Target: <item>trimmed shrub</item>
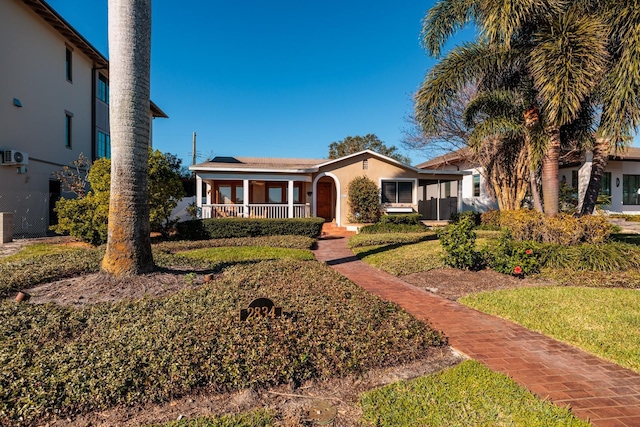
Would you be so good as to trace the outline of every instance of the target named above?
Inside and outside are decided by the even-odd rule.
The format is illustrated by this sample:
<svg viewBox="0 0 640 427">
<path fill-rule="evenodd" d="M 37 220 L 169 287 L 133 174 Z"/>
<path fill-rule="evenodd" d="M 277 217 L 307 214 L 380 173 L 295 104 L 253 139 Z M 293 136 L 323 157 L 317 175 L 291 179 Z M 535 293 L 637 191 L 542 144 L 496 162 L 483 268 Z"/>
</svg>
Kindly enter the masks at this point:
<svg viewBox="0 0 640 427">
<path fill-rule="evenodd" d="M 212 218 L 201 220 L 193 220 L 178 223 L 176 227 L 180 236 L 188 240 L 198 240 L 263 236 L 282 235 L 295 235 L 316 238 L 320 237 L 324 218 L 265 219 L 261 218 Z"/>
<path fill-rule="evenodd" d="M 348 189 L 350 212 L 348 218 L 349 221 L 357 223 L 375 223 L 379 220 L 381 212 L 380 207 L 380 191 L 376 183 L 366 176 L 354 178 L 348 185 Z"/>
<path fill-rule="evenodd" d="M 359 233 L 363 234 L 408 233 L 423 233 L 430 229 L 422 223 L 415 224 L 410 224 L 394 223 L 388 222 L 386 223 L 381 222 L 374 224 L 365 226 L 359 229 Z"/>
<path fill-rule="evenodd" d="M 476 235 L 472 216 L 466 215 L 460 217 L 458 222 L 449 225 L 439 230 L 438 235 L 439 239 L 444 251 L 443 260 L 446 265 L 454 268 L 472 270 L 477 270 L 482 266 L 481 254 L 475 250 L 475 245 Z"/>
<path fill-rule="evenodd" d="M 564 245 L 575 245 L 581 242 L 583 231 L 577 219 L 570 215 L 561 213 L 553 217 L 544 217 L 543 223 L 540 231 L 541 237 L 540 241 L 544 243 L 554 243 Z"/>
<path fill-rule="evenodd" d="M 403 214 L 383 215 L 380 219 L 380 223 L 385 224 L 412 225 L 422 225 L 421 220 L 422 216 L 418 213 L 414 213 L 412 214 Z"/>
<path fill-rule="evenodd" d="M 365 234 L 358 234 L 353 236 L 349 239 L 348 246 L 350 248 L 387 245 L 402 245 L 416 243 L 428 240 L 435 240 L 437 237 L 434 232 L 427 232 L 425 233 L 409 233 Z"/>
<path fill-rule="evenodd" d="M 579 218 L 579 221 L 582 227 L 582 240 L 586 243 L 594 244 L 603 243 L 608 241 L 613 231 L 613 226 L 608 220 L 606 216 L 600 215 L 587 215 Z"/>
</svg>

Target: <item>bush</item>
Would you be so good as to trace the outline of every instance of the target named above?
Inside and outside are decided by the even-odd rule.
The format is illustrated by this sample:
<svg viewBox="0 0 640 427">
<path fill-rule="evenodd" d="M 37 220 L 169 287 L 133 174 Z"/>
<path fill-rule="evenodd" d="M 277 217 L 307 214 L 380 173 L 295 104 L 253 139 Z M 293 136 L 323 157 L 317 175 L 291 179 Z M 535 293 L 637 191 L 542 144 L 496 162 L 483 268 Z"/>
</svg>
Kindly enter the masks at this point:
<svg viewBox="0 0 640 427">
<path fill-rule="evenodd" d="M 477 212 L 471 211 L 466 211 L 462 212 L 458 212 L 454 213 L 450 216 L 450 223 L 455 224 L 461 221 L 466 218 L 470 220 L 474 227 L 481 225 L 481 214 Z"/>
<path fill-rule="evenodd" d="M 374 223 L 378 222 L 381 213 L 380 208 L 380 191 L 376 183 L 367 177 L 363 176 L 354 179 L 349 183 L 348 192 L 350 211 L 348 218 L 349 222 L 360 223 Z"/>
<path fill-rule="evenodd" d="M 380 223 L 385 224 L 410 225 L 422 225 L 421 218 L 422 218 L 421 214 L 417 213 L 411 214 L 401 214 L 383 215 L 380 219 Z"/>
<path fill-rule="evenodd" d="M 142 405 L 152 402 L 164 402 L 199 390 L 228 391 L 288 384 L 296 385 L 315 378 L 333 378 L 351 374 L 359 375 L 373 368 L 393 366 L 423 357 L 430 347 L 444 345 L 446 341 L 442 336 L 394 305 L 369 294 L 328 267 L 309 261 L 266 261 L 248 266 L 238 265 L 228 269 L 219 281 L 167 297 L 97 304 L 78 309 L 47 305 L 0 302 L 0 357 L 3 373 L 0 377 L 0 425 L 15 425 L 22 416 L 26 425 L 44 424 L 43 419 L 52 416 L 65 417 L 118 405 Z M 246 307 L 257 296 L 267 296 L 283 309 L 283 317 L 276 319 L 239 320 L 239 307 Z"/>
<path fill-rule="evenodd" d="M 482 266 L 481 254 L 475 250 L 475 243 L 476 235 L 474 229 L 473 217 L 468 215 L 460 217 L 457 223 L 450 224 L 439 231 L 438 236 L 444 251 L 443 260 L 446 265 L 454 268 L 476 270 Z"/>
<path fill-rule="evenodd" d="M 490 210 L 481 214 L 481 220 L 480 218 L 481 225 L 485 226 L 500 227 L 500 216 L 501 210 Z"/>
<path fill-rule="evenodd" d="M 364 234 L 398 233 L 423 233 L 430 229 L 423 224 L 400 224 L 388 222 L 386 223 L 380 222 L 375 224 L 365 226 L 359 229 L 359 233 Z"/>
<path fill-rule="evenodd" d="M 194 240 L 266 236 L 279 235 L 283 236 L 290 235 L 305 236 L 311 238 L 317 238 L 321 235 L 324 218 L 265 219 L 261 218 L 212 218 L 201 220 L 192 220 L 178 223 L 176 227 L 179 234 L 183 239 Z"/>
<path fill-rule="evenodd" d="M 540 267 L 535 250 L 533 245 L 521 242 L 513 242 L 509 230 L 504 230 L 501 234 L 497 247 L 492 251 L 486 251 L 485 256 L 489 263 L 490 267 L 496 271 L 503 273 L 522 277 L 526 275 L 534 274 L 539 272 Z"/>
<path fill-rule="evenodd" d="M 613 231 L 613 227 L 605 215 L 587 215 L 579 218 L 582 230 L 582 241 L 586 243 L 595 244 L 603 243 L 608 241 Z"/>
<path fill-rule="evenodd" d="M 433 232 L 427 232 L 425 233 L 399 233 L 377 234 L 358 234 L 351 237 L 348 243 L 348 247 L 351 248 L 386 245 L 402 245 L 416 243 L 428 240 L 435 240 L 436 236 Z"/>
</svg>

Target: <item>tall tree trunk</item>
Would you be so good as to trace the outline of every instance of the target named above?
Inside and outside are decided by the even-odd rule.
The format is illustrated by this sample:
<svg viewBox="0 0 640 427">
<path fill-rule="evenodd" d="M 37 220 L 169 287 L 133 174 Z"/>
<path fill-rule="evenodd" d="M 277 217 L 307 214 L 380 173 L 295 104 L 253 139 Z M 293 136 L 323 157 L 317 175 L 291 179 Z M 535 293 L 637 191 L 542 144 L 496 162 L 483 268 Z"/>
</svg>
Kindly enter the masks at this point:
<svg viewBox="0 0 640 427">
<path fill-rule="evenodd" d="M 117 277 L 124 277 L 153 271 L 154 264 L 151 251 L 148 194 L 148 152 L 150 133 L 150 57 L 151 35 L 151 0 L 109 0 L 109 5 L 110 107 L 111 156 L 112 162 L 107 249 L 102 264 L 102 271 Z"/>
<path fill-rule="evenodd" d="M 610 143 L 609 139 L 599 138 L 596 142 L 593 151 L 592 165 L 589 183 L 587 187 L 581 209 L 579 213 L 581 216 L 586 215 L 591 215 L 594 211 L 601 188 L 601 180 L 608 163 L 609 149 Z"/>
<path fill-rule="evenodd" d="M 547 134 L 549 139 L 548 146 L 543 159 L 542 166 L 542 181 L 543 197 L 545 214 L 549 216 L 554 216 L 558 214 L 559 210 L 559 193 L 560 185 L 558 177 L 560 149 L 561 149 L 560 128 L 557 126 L 552 126 L 547 129 Z"/>
<path fill-rule="evenodd" d="M 531 166 L 529 170 L 530 191 L 532 196 L 534 209 L 542 214 L 543 208 L 540 196 L 538 189 L 537 180 L 536 170 Z"/>
</svg>

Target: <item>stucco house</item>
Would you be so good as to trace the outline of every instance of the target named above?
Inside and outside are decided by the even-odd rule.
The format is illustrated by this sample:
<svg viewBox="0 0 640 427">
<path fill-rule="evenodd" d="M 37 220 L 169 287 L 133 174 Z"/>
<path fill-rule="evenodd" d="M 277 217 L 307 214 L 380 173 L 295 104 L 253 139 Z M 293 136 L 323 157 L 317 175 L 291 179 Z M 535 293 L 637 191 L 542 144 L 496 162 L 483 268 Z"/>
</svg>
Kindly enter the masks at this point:
<svg viewBox="0 0 640 427">
<path fill-rule="evenodd" d="M 70 163 L 82 153 L 91 160 L 110 156 L 108 60 L 43 0 L 1 0 L 0 5 L 0 61 L 2 65 L 0 89 L 0 212 L 13 212 L 13 236 L 41 237 L 56 220 L 53 209 L 62 192 L 61 185 L 51 173 Z M 152 118 L 168 116 L 152 102 L 149 113 Z"/>
<path fill-rule="evenodd" d="M 458 194 L 444 194 L 444 187 L 463 188 L 455 184 L 465 177 L 466 172 L 418 169 L 369 150 L 365 150 L 336 159 L 301 159 L 234 157 L 220 157 L 189 167 L 196 175 L 197 201 L 202 218 L 223 217 L 227 216 L 276 218 L 321 217 L 342 227 L 356 228 L 356 224 L 351 224 L 349 216 L 348 185 L 354 178 L 364 176 L 377 183 L 380 189 L 380 203 L 388 214 L 418 212 L 426 219 L 449 219 L 441 214 L 446 206 L 447 211 L 458 209 Z"/>
<path fill-rule="evenodd" d="M 611 197 L 611 202 L 610 206 L 604 206 L 604 210 L 613 213 L 640 214 L 640 148 L 630 147 L 623 152 L 610 154 L 607 167 L 602 179 L 602 185 L 601 194 Z M 481 168 L 471 160 L 469 149 L 462 149 L 433 159 L 416 166 L 420 168 L 426 168 L 444 171 L 465 171 L 470 173 L 461 180 L 462 191 L 461 211 L 471 210 L 481 212 L 491 209 L 497 209 L 497 204 L 486 187 Z M 591 172 L 591 157 L 589 153 L 575 153 L 566 153 L 561 159 L 559 166 L 559 178 L 560 182 L 574 188 L 580 199 L 584 196 Z"/>
</svg>

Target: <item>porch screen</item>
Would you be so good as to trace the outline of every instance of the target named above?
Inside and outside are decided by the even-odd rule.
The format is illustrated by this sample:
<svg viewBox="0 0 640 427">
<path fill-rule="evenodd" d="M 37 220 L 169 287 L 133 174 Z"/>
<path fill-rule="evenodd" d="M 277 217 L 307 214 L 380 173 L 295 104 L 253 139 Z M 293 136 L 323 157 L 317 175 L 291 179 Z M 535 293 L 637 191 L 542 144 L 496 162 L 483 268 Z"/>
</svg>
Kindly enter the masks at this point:
<svg viewBox="0 0 640 427">
<path fill-rule="evenodd" d="M 408 181 L 382 181 L 382 203 L 412 203 L 413 199 L 412 191 L 413 189 L 413 183 Z"/>
</svg>

